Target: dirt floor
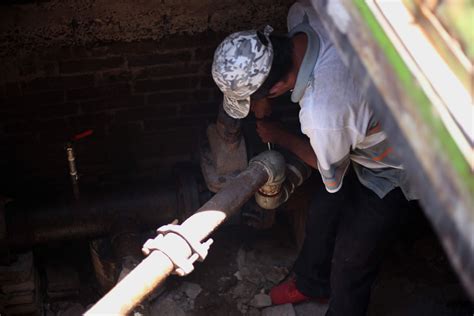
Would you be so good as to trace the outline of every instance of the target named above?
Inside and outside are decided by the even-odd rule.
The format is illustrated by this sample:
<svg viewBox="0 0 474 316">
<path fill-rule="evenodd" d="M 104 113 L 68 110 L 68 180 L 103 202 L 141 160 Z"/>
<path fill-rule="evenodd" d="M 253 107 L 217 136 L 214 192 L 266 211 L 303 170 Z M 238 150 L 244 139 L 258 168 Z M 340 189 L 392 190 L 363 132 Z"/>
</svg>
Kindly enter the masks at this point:
<svg viewBox="0 0 474 316">
<path fill-rule="evenodd" d="M 188 316 L 209 315 L 324 315 L 327 306 L 311 302 L 296 305 L 272 306 L 268 294 L 271 287 L 280 282 L 289 274 L 297 254 L 297 249 L 294 238 L 285 216 L 278 214 L 276 222 L 271 229 L 258 230 L 237 223 L 238 219 L 227 225 L 213 235 L 214 243 L 205 262 L 196 264 L 195 272 L 184 278 L 173 276 L 144 303 L 136 309 L 133 315 L 184 315 Z M 451 316 L 460 315 L 473 316 L 474 308 L 468 301 L 450 268 L 448 262 L 433 233 L 427 230 L 413 239 L 398 242 L 384 263 L 374 288 L 369 308 L 369 316 L 393 316 L 430 315 Z M 90 254 L 87 241 L 67 244 L 51 245 L 35 249 L 35 265 L 41 286 L 42 311 L 35 315 L 80 315 L 101 296 L 99 286 L 90 263 Z"/>
</svg>

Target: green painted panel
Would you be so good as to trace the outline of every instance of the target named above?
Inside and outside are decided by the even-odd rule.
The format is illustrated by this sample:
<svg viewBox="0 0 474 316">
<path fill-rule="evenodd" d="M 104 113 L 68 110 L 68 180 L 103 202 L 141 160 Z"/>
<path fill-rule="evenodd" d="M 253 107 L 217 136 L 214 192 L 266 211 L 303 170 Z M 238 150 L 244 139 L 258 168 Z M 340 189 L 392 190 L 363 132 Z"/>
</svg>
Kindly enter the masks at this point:
<svg viewBox="0 0 474 316">
<path fill-rule="evenodd" d="M 418 111 L 423 121 L 430 129 L 435 139 L 432 144 L 436 144 L 440 147 L 436 149 L 444 153 L 450 161 L 457 175 L 473 197 L 474 195 L 474 178 L 471 172 L 470 167 L 460 150 L 444 125 L 440 117 L 436 114 L 430 101 L 413 76 L 371 11 L 364 0 L 354 0 L 353 2 L 366 23 L 378 45 L 380 46 L 389 62 L 392 66 L 402 85 Z"/>
</svg>

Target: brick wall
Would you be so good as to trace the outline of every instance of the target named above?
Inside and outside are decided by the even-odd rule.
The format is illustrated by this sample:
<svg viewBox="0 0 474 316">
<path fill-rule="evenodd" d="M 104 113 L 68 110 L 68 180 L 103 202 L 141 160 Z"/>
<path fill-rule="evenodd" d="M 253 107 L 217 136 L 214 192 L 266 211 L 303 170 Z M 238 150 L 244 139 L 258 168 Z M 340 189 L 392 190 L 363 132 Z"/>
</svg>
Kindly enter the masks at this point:
<svg viewBox="0 0 474 316">
<path fill-rule="evenodd" d="M 210 76 L 210 68 L 213 51 L 223 36 L 214 33 L 206 32 L 192 36 L 176 35 L 159 41 L 125 42 L 89 47 L 66 47 L 53 49 L 11 60 L 6 68 L 10 69 L 10 73 L 3 73 L 0 85 L 0 192 L 15 192 L 29 183 L 33 188 L 38 184 L 65 185 L 68 180 L 64 143 L 74 135 L 88 129 L 94 129 L 94 135 L 82 140 L 76 145 L 78 165 L 84 181 L 106 180 L 116 177 L 132 177 L 138 174 L 167 170 L 176 161 L 196 159 L 198 136 L 204 129 L 208 122 L 214 120 L 221 97 Z"/>
</svg>

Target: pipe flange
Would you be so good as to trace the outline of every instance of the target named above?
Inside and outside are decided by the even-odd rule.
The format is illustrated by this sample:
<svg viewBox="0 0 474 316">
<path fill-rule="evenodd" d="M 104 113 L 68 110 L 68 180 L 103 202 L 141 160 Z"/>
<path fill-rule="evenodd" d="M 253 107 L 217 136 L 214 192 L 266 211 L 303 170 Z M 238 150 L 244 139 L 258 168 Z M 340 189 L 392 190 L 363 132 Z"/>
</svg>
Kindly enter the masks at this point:
<svg viewBox="0 0 474 316">
<path fill-rule="evenodd" d="M 285 160 L 282 154 L 276 151 L 272 150 L 268 150 L 261 153 L 250 160 L 249 164 L 259 164 L 264 168 L 268 175 L 268 179 L 265 185 L 279 185 L 285 180 L 286 166 Z"/>
</svg>

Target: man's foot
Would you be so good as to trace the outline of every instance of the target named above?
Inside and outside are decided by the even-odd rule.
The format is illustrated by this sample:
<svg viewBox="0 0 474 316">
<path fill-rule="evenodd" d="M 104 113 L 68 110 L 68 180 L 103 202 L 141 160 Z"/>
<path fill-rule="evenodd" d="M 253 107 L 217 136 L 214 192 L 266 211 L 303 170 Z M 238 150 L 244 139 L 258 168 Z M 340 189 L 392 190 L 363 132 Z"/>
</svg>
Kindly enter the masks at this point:
<svg viewBox="0 0 474 316">
<path fill-rule="evenodd" d="M 306 296 L 297 289 L 295 279 L 291 278 L 289 280 L 280 284 L 276 286 L 271 289 L 270 294 L 272 304 L 277 305 L 291 303 L 297 303 L 312 299 L 310 297 Z"/>
</svg>

